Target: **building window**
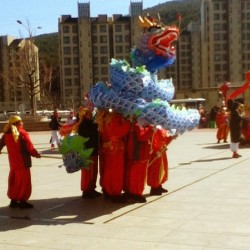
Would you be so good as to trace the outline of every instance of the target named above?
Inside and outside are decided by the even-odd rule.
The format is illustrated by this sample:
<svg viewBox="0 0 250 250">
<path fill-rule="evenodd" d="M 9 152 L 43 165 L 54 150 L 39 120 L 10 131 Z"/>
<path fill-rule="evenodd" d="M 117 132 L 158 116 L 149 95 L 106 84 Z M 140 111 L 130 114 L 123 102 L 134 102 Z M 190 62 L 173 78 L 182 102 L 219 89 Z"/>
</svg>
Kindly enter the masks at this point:
<svg viewBox="0 0 250 250">
<path fill-rule="evenodd" d="M 216 14 L 218 13 L 214 14 L 214 19 L 215 21 L 220 20 L 220 14 Z"/>
<path fill-rule="evenodd" d="M 79 78 L 75 78 L 74 81 L 74 85 L 77 86 L 79 85 Z"/>
<path fill-rule="evenodd" d="M 71 63 L 71 58 L 64 58 L 64 64 L 66 65 L 70 65 Z"/>
<path fill-rule="evenodd" d="M 71 53 L 71 48 L 69 47 L 64 47 L 64 54 L 66 55 L 70 55 Z"/>
<path fill-rule="evenodd" d="M 221 65 L 219 64 L 215 64 L 215 71 L 221 71 Z"/>
<path fill-rule="evenodd" d="M 221 61 L 221 55 L 216 54 L 215 57 L 215 61 Z"/>
<path fill-rule="evenodd" d="M 97 36 L 93 36 L 92 39 L 92 43 L 97 43 L 97 41 L 98 43 Z"/>
<path fill-rule="evenodd" d="M 79 37 L 75 36 L 73 38 L 73 44 L 78 44 L 78 38 Z"/>
<path fill-rule="evenodd" d="M 66 36 L 64 36 L 63 39 L 63 43 L 65 44 L 69 44 L 70 42 L 70 37 Z"/>
<path fill-rule="evenodd" d="M 97 54 L 98 52 L 98 47 L 94 46 L 93 47 L 93 54 Z"/>
<path fill-rule="evenodd" d="M 78 54 L 78 47 L 73 47 L 73 54 Z"/>
<path fill-rule="evenodd" d="M 125 35 L 125 42 L 130 42 L 130 35 Z"/>
<path fill-rule="evenodd" d="M 132 52 L 131 51 L 131 47 L 130 46 L 126 46 L 125 48 L 125 52 L 128 53 Z"/>
<path fill-rule="evenodd" d="M 94 25 L 92 27 L 92 33 L 97 33 L 97 27 L 98 26 Z"/>
<path fill-rule="evenodd" d="M 64 71 L 65 76 L 67 76 L 71 75 L 71 68 L 65 68 Z"/>
<path fill-rule="evenodd" d="M 79 26 L 75 25 L 73 26 L 72 27 L 72 32 L 74 33 L 78 33 L 78 27 Z"/>
<path fill-rule="evenodd" d="M 93 62 L 94 64 L 98 64 L 98 57 L 94 57 L 93 60 Z"/>
<path fill-rule="evenodd" d="M 106 30 L 106 25 L 100 25 L 100 32 L 106 32 L 107 28 Z"/>
<path fill-rule="evenodd" d="M 116 53 L 123 53 L 123 47 L 121 46 L 116 46 Z"/>
<path fill-rule="evenodd" d="M 106 54 L 107 52 L 107 46 L 101 46 L 100 51 L 101 49 L 101 54 Z"/>
<path fill-rule="evenodd" d="M 107 36 L 102 35 L 101 37 L 100 35 L 100 43 L 106 43 L 107 41 Z"/>
<path fill-rule="evenodd" d="M 220 41 L 220 34 L 216 33 L 218 34 L 214 34 L 214 40 L 216 41 Z"/>
<path fill-rule="evenodd" d="M 130 29 L 130 25 L 129 24 L 125 24 L 124 28 L 125 30 L 129 30 Z"/>
<path fill-rule="evenodd" d="M 79 75 L 79 69 L 77 68 L 74 69 L 74 73 L 75 77 L 77 75 Z"/>
<path fill-rule="evenodd" d="M 108 68 L 106 67 L 102 67 L 101 70 L 101 74 L 108 74 Z"/>
<path fill-rule="evenodd" d="M 108 62 L 108 58 L 106 57 L 101 57 L 101 64 L 107 64 Z"/>
<path fill-rule="evenodd" d="M 70 30 L 69 26 L 63 26 L 63 33 L 69 33 L 70 31 Z"/>
<path fill-rule="evenodd" d="M 69 86 L 67 87 L 72 86 L 72 84 L 71 79 L 65 79 L 65 86 Z"/>
<path fill-rule="evenodd" d="M 79 63 L 79 59 L 80 58 L 76 57 L 73 59 L 74 65 L 78 65 Z"/>
<path fill-rule="evenodd" d="M 120 24 L 118 25 L 119 24 L 115 25 L 115 31 L 117 32 L 121 32 L 122 30 L 122 26 Z"/>
<path fill-rule="evenodd" d="M 122 42 L 122 35 L 115 35 L 115 42 Z"/>
<path fill-rule="evenodd" d="M 218 24 L 214 24 L 214 30 L 216 31 L 220 31 L 220 24 L 216 23 Z"/>
</svg>

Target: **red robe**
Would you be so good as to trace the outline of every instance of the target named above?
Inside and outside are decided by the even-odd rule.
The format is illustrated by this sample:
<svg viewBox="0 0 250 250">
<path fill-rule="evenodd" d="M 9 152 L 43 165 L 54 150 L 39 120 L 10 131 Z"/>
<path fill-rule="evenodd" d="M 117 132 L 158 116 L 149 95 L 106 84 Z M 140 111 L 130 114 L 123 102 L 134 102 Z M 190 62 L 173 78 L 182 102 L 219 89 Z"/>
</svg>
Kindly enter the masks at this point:
<svg viewBox="0 0 250 250">
<path fill-rule="evenodd" d="M 152 126 L 148 126 L 142 127 L 136 124 L 131 128 L 128 138 L 127 145 L 127 157 L 125 173 L 125 185 L 124 190 L 130 194 L 141 195 L 143 194 L 146 178 L 148 162 L 149 160 L 151 147 L 151 143 L 153 132 Z"/>
<path fill-rule="evenodd" d="M 130 128 L 130 122 L 123 117 L 122 115 L 118 114 L 113 114 L 110 122 L 103 127 L 100 133 L 101 138 L 100 151 L 100 183 L 103 189 L 103 191 L 112 196 L 120 196 L 123 188 L 124 170 L 124 165 L 125 143 L 125 138 Z"/>
<path fill-rule="evenodd" d="M 162 129 L 157 129 L 154 134 L 153 136 L 152 145 L 152 153 L 150 157 L 147 176 L 147 184 L 153 188 L 157 188 L 162 184 L 167 181 L 168 177 L 168 163 L 166 151 L 167 147 L 166 146 L 172 141 L 173 137 L 169 136 L 167 136 L 167 134 L 166 130 Z"/>
<path fill-rule="evenodd" d="M 8 189 L 7 193 L 8 197 L 12 200 L 21 201 L 27 201 L 31 194 L 32 189 L 31 180 L 30 168 L 25 167 L 25 163 L 24 158 L 21 152 L 20 139 L 15 143 L 14 138 L 11 133 L 5 133 L 2 137 L 0 141 L 0 151 L 5 145 L 7 148 L 10 168 L 8 182 Z M 27 149 L 29 151 L 30 155 L 35 157 L 39 156 L 39 154 L 34 147 L 31 141 L 28 133 L 27 133 L 22 127 L 18 128 L 19 132 L 22 136 L 26 143 Z"/>
<path fill-rule="evenodd" d="M 227 113 L 222 112 L 218 112 L 216 116 L 216 120 L 217 132 L 216 137 L 218 141 L 222 140 L 226 141 L 228 136 L 229 130 L 228 116 Z"/>
</svg>

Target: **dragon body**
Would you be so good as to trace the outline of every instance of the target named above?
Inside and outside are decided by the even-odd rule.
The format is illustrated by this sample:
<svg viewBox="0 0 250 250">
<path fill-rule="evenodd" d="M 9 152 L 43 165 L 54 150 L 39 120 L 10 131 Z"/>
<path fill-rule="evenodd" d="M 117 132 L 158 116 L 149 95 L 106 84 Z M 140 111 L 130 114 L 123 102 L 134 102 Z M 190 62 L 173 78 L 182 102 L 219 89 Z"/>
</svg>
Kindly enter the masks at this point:
<svg viewBox="0 0 250 250">
<path fill-rule="evenodd" d="M 145 31 L 138 41 L 136 46 L 131 53 L 131 58 L 133 63 L 133 67 L 125 60 L 120 60 L 112 59 L 110 65 L 110 85 L 103 82 L 99 82 L 90 89 L 89 96 L 90 100 L 96 108 L 107 109 L 112 109 L 125 115 L 135 115 L 139 118 L 143 118 L 148 123 L 155 125 L 160 125 L 167 130 L 174 130 L 178 133 L 182 133 L 198 126 L 200 116 L 197 110 L 193 109 L 188 110 L 175 108 L 169 104 L 173 97 L 175 90 L 171 79 L 166 79 L 158 80 L 157 71 L 174 63 L 176 57 L 175 52 L 175 48 L 173 44 L 178 38 L 179 32 L 176 27 L 169 27 L 162 24 L 162 23 L 151 18 L 141 18 Z"/>
</svg>

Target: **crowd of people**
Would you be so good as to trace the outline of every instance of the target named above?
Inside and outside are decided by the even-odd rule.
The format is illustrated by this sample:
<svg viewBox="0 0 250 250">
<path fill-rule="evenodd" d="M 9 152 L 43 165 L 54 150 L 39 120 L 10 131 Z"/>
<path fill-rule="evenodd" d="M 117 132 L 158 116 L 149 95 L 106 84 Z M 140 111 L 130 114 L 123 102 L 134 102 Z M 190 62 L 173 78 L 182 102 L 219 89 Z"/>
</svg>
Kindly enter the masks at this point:
<svg viewBox="0 0 250 250">
<path fill-rule="evenodd" d="M 51 129 L 51 147 L 60 147 L 62 138 L 60 136 L 66 136 L 72 132 L 89 140 L 86 143 L 86 147 L 93 149 L 90 158 L 92 162 L 88 169 L 81 167 L 81 177 L 80 186 L 82 193 L 82 198 L 87 199 L 93 199 L 103 195 L 105 199 L 115 202 L 126 202 L 143 203 L 147 201 L 143 193 L 146 184 L 150 187 L 150 191 L 149 195 L 160 195 L 169 191 L 162 186 L 168 179 L 168 163 L 166 151 L 171 141 L 177 137 L 160 127 L 149 124 L 144 120 L 138 119 L 135 117 L 126 117 L 121 114 L 111 110 L 98 110 L 93 116 L 93 110 L 86 108 L 81 108 L 75 117 L 72 111 L 65 125 L 61 122 L 57 111 L 54 112 L 49 125 Z M 42 157 L 34 147 L 28 134 L 23 127 L 23 123 L 21 117 L 17 116 L 12 116 L 6 125 L 3 130 L 3 134 L 0 140 L 0 154 L 3 147 L 7 147 L 10 168 L 8 182 L 8 189 L 7 194 L 10 200 L 9 206 L 12 208 L 18 207 L 22 209 L 34 208 L 28 201 L 32 190 L 30 168 L 32 164 L 31 160 L 31 156 L 38 158 Z M 242 121 L 244 117 L 243 103 L 238 100 L 229 100 L 226 107 L 219 107 L 215 116 L 215 123 L 217 127 L 216 139 L 218 144 L 222 141 L 226 144 L 229 133 L 231 139 L 230 148 L 233 153 L 232 158 L 238 158 L 241 156 L 238 152 L 240 142 L 242 138 Z M 101 192 L 96 191 L 98 175 L 100 180 Z"/>
<path fill-rule="evenodd" d="M 91 156 L 92 163 L 88 169 L 81 168 L 81 183 L 82 197 L 91 199 L 103 195 L 105 199 L 115 202 L 135 202 L 142 203 L 147 201 L 143 194 L 146 182 L 151 188 L 150 195 L 159 195 L 168 191 L 161 186 L 168 180 L 168 163 L 166 155 L 167 146 L 175 136 L 168 136 L 166 131 L 160 127 L 158 128 L 147 123 L 139 124 L 135 117 L 126 118 L 122 115 L 113 111 L 105 110 L 98 110 L 94 119 L 93 114 L 88 108 L 82 108 L 78 114 L 75 125 L 73 125 L 72 130 L 79 135 L 89 139 L 86 144 L 86 148 L 94 148 L 93 152 Z M 100 185 L 102 189 L 102 193 L 96 192 L 96 183 L 99 171 Z"/>
<path fill-rule="evenodd" d="M 90 157 L 92 162 L 88 169 L 81 167 L 81 177 L 80 186 L 82 193 L 82 198 L 87 199 L 93 199 L 103 195 L 105 199 L 115 202 L 124 202 L 143 203 L 147 201 L 143 193 L 146 184 L 151 187 L 149 195 L 161 195 L 167 191 L 162 185 L 168 180 L 168 164 L 166 152 L 168 144 L 177 136 L 168 135 L 166 130 L 137 120 L 135 117 L 126 118 L 122 115 L 113 111 L 105 110 L 98 110 L 94 118 L 93 113 L 89 108 L 82 108 L 77 114 L 75 118 L 70 117 L 74 122 L 61 123 L 57 110 L 54 113 L 50 123 L 51 131 L 51 139 L 50 143 L 60 147 L 61 143 L 60 131 L 64 131 L 63 137 L 72 132 L 89 139 L 86 143 L 86 147 L 94 149 Z M 8 182 L 8 189 L 7 194 L 10 200 L 9 207 L 25 209 L 33 208 L 32 204 L 28 202 L 32 190 L 30 169 L 31 165 L 31 156 L 38 158 L 42 157 L 34 147 L 29 136 L 28 132 L 24 130 L 21 117 L 14 116 L 10 118 L 3 131 L 4 133 L 0 140 L 0 154 L 3 147 L 7 147 L 10 168 Z M 96 190 L 98 175 L 99 173 L 100 184 L 102 192 Z"/>
</svg>

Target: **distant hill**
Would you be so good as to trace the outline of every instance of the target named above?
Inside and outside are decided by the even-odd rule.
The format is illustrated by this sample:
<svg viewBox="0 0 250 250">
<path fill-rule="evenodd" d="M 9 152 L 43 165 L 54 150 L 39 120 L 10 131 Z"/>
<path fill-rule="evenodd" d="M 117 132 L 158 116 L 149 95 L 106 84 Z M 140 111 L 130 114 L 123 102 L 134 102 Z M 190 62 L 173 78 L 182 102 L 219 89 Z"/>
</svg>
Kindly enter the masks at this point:
<svg viewBox="0 0 250 250">
<path fill-rule="evenodd" d="M 52 60 L 53 63 L 58 64 L 59 62 L 58 56 L 59 50 L 58 52 L 59 45 L 58 47 L 59 40 L 58 33 L 51 33 L 49 34 L 45 34 L 37 36 L 36 35 L 35 42 L 36 45 L 39 49 L 39 56 L 45 59 L 51 58 L 49 59 Z"/>
<path fill-rule="evenodd" d="M 200 11 L 201 1 L 203 0 L 175 0 L 160 4 L 159 4 L 153 7 L 145 9 L 144 11 L 145 15 L 147 13 L 151 16 L 157 16 L 158 12 L 160 14 L 162 21 L 166 24 L 178 23 L 177 16 L 180 15 L 181 17 L 181 30 L 185 29 L 188 24 L 192 21 L 198 21 L 200 17 Z"/>
</svg>

